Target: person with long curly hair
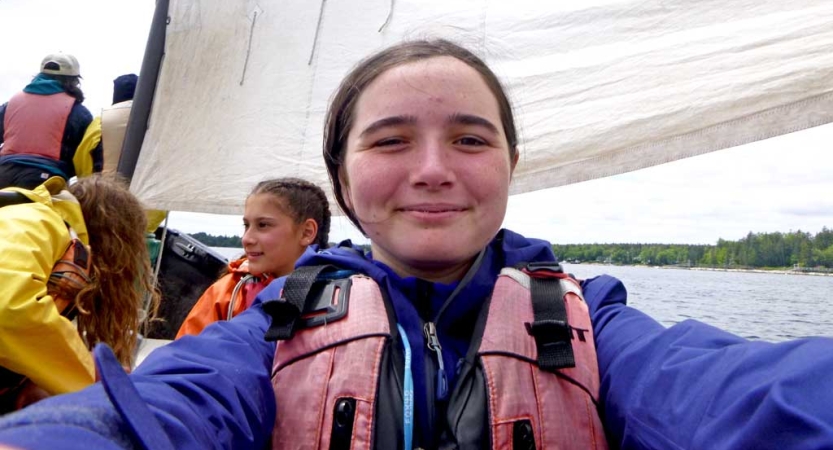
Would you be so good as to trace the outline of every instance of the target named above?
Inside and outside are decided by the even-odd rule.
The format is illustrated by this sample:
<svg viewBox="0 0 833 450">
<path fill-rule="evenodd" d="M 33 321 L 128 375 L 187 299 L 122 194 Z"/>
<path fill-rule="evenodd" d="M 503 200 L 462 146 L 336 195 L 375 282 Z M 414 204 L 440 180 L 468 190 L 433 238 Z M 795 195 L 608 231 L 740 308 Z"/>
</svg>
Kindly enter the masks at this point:
<svg viewBox="0 0 833 450">
<path fill-rule="evenodd" d="M 14 410 L 47 396 L 81 389 L 94 381 L 95 373 L 91 350 L 97 343 L 108 343 L 123 366 L 131 367 L 143 314 L 152 312 L 159 298 L 154 289 L 144 231 L 146 218 L 140 203 L 117 178 L 94 175 L 79 180 L 68 188 L 62 179 L 54 177 L 32 190 L 13 188 L 0 190 L 0 254 L 4 255 L 0 263 L 0 413 Z M 146 298 L 149 306 L 145 312 Z"/>
</svg>

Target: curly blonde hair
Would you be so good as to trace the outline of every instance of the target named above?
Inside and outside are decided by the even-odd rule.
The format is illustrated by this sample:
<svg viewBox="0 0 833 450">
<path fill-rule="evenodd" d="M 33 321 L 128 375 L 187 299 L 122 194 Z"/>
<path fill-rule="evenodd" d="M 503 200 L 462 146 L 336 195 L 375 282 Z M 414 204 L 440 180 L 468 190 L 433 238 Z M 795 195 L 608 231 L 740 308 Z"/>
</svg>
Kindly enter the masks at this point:
<svg viewBox="0 0 833 450">
<path fill-rule="evenodd" d="M 113 175 L 94 175 L 82 178 L 70 186 L 69 190 L 79 202 L 89 235 L 89 241 L 92 252 L 91 283 L 74 297 L 78 312 L 77 319 L 79 333 L 83 336 L 89 348 L 100 342 L 109 344 L 122 364 L 129 367 L 132 363 L 138 334 L 143 323 L 143 303 L 148 295 L 150 299 L 146 314 L 149 318 L 155 316 L 160 294 L 154 287 L 150 258 L 145 239 L 146 217 L 143 207 L 136 197 L 129 192 L 124 181 Z"/>
</svg>

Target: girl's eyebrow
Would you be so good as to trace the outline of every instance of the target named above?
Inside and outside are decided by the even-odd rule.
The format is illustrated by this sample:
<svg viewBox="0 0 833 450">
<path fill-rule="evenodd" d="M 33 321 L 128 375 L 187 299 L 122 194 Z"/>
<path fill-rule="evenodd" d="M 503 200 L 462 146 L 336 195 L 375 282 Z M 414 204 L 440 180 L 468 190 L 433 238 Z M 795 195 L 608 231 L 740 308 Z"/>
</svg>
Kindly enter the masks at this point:
<svg viewBox="0 0 833 450">
<path fill-rule="evenodd" d="M 269 216 L 258 216 L 260 217 L 256 217 L 249 219 L 242 219 L 245 221 L 267 221 L 274 220 L 273 217 Z"/>
<path fill-rule="evenodd" d="M 374 122 L 364 129 L 360 135 L 360 137 L 364 137 L 384 127 L 401 125 L 405 124 L 412 125 L 417 122 L 417 117 L 410 115 L 400 115 L 398 116 L 392 116 L 381 119 Z"/>
<path fill-rule="evenodd" d="M 490 121 L 482 117 L 469 114 L 456 113 L 449 116 L 446 120 L 448 124 L 472 125 L 481 126 L 496 134 L 500 134 L 498 128 Z"/>
</svg>

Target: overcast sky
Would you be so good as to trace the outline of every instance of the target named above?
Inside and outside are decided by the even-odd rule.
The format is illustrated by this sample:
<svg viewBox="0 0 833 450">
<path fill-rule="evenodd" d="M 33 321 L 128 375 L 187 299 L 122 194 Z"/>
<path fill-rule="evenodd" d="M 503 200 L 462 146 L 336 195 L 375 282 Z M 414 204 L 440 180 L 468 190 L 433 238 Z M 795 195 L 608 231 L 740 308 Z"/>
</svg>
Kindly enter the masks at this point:
<svg viewBox="0 0 833 450">
<path fill-rule="evenodd" d="M 801 231 L 818 232 L 824 226 L 833 227 L 833 125 L 827 125 L 746 145 L 618 176 L 520 195 L 511 198 L 505 226 L 526 235 L 548 239 L 554 243 L 627 242 L 692 243 L 714 244 L 718 238 L 736 240 L 750 232 Z M 139 73 L 154 4 L 154 0 L 0 0 L 0 98 L 3 103 L 37 74 L 40 61 L 48 53 L 61 51 L 74 54 L 80 61 L 87 107 L 96 115 L 111 101 L 113 79 L 124 73 Z M 241 217 L 174 212 L 169 225 L 182 231 L 229 235 L 242 233 Z M 362 241 L 357 232 L 343 220 L 334 220 L 331 240 L 350 237 Z"/>
</svg>

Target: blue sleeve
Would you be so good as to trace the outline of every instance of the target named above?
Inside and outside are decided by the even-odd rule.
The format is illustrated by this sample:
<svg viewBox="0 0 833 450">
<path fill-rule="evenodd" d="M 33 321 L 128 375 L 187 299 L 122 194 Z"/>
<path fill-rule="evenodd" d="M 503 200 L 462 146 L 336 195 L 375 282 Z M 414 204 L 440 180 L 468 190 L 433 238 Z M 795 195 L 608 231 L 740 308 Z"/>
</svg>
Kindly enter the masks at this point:
<svg viewBox="0 0 833 450">
<path fill-rule="evenodd" d="M 68 161 L 72 161 L 76 150 L 80 144 L 88 127 L 93 120 L 93 116 L 87 108 L 81 104 L 76 102 L 73 106 L 67 119 L 64 130 L 63 143 L 66 148 L 67 154 L 62 156 L 62 160 Z"/>
<path fill-rule="evenodd" d="M 585 281 L 584 286 L 594 328 L 601 382 L 600 408 L 611 448 L 680 448 L 738 449 L 833 448 L 833 339 L 823 338 L 800 339 L 779 344 L 748 340 L 696 321 L 688 320 L 667 329 L 648 316 L 626 305 L 626 291 L 621 281 L 604 276 Z"/>
<path fill-rule="evenodd" d="M 270 321 L 257 301 L 251 308 L 231 321 L 214 323 L 197 336 L 186 336 L 152 352 L 133 374 L 126 376 L 109 350 L 96 349 L 96 364 L 102 381 L 80 392 L 53 397 L 0 419 L 0 442 L 21 448 L 60 448 L 64 449 L 115 448 L 203 449 L 218 448 L 264 448 L 269 441 L 275 418 L 276 408 L 270 378 L 275 345 L 262 339 Z"/>
</svg>

